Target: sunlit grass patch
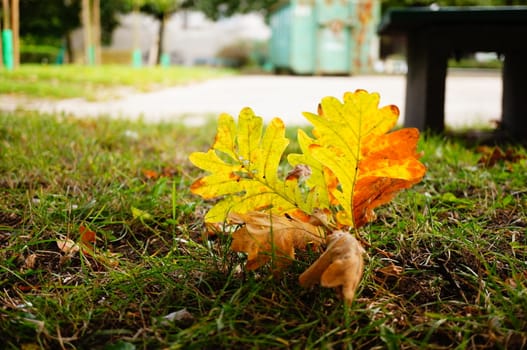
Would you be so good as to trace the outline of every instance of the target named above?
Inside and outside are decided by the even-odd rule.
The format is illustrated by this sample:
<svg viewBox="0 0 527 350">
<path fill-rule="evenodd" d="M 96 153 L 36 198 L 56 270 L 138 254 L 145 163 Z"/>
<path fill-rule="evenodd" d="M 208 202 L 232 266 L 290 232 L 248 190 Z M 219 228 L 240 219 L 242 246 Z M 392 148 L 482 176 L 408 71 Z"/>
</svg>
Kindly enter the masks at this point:
<svg viewBox="0 0 527 350">
<path fill-rule="evenodd" d="M 0 70 L 0 94 L 12 94 L 43 98 L 68 98 L 81 97 L 91 100 L 102 100 L 118 96 L 121 89 L 126 88 L 144 92 L 166 87 L 184 84 L 234 74 L 232 70 L 209 67 L 187 67 L 179 66 L 161 67 L 157 66 L 136 68 L 129 66 L 121 65 L 84 66 L 78 65 L 23 65 L 12 71 Z"/>
</svg>

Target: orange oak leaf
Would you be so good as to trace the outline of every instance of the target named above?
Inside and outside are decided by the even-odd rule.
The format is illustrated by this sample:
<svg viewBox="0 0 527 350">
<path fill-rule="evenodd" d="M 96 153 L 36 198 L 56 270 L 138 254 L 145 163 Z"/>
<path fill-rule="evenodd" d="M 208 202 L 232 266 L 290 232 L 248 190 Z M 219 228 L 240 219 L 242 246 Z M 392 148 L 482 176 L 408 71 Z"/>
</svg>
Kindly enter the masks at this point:
<svg viewBox="0 0 527 350">
<path fill-rule="evenodd" d="M 95 254 L 96 233 L 87 227 L 83 225 L 80 225 L 79 228 L 80 237 L 79 244 L 82 250 L 82 254 L 94 256 Z"/>
<path fill-rule="evenodd" d="M 316 127 L 313 131 L 314 138 L 310 138 L 300 130 L 299 137 L 303 144 L 309 143 L 308 147 L 303 146 L 304 155 L 291 157 L 299 162 L 307 158 L 311 164 L 318 162 L 318 168 L 323 167 L 326 186 L 318 191 L 327 191 L 329 195 L 321 195 L 320 198 L 329 198 L 334 209 L 336 218 L 341 225 L 357 228 L 374 219 L 373 209 L 391 200 L 396 193 L 403 189 L 410 187 L 421 180 L 427 170 L 419 160 L 420 155 L 416 151 L 419 132 L 414 128 L 407 128 L 389 132 L 395 125 L 400 112 L 396 106 L 378 107 L 380 96 L 375 93 L 369 93 L 363 90 L 345 93 L 342 102 L 333 97 L 327 97 L 322 100 L 318 114 L 304 113 L 305 117 Z"/>
<path fill-rule="evenodd" d="M 96 240 L 96 233 L 87 227 L 83 225 L 80 225 L 79 227 L 80 239 L 83 244 L 88 245 L 95 244 Z"/>
<path fill-rule="evenodd" d="M 252 212 L 245 214 L 239 214 L 231 213 L 228 220 L 233 224 L 243 225 L 232 234 L 233 240 L 231 246 L 232 250 L 238 252 L 245 252 L 247 255 L 247 262 L 246 269 L 251 270 L 256 269 L 270 261 L 273 261 L 273 270 L 278 273 L 283 267 L 288 265 L 295 257 L 295 249 L 304 249 L 309 243 L 315 248 L 324 242 L 324 230 L 319 226 L 294 218 L 259 212 Z"/>
<path fill-rule="evenodd" d="M 142 169 L 141 171 L 143 176 L 147 179 L 150 180 L 154 180 L 160 177 L 159 173 L 157 171 L 149 169 Z"/>
<path fill-rule="evenodd" d="M 324 253 L 304 272 L 299 276 L 299 281 L 302 286 L 307 287 L 320 283 L 323 287 L 334 288 L 339 288 L 345 302 L 349 304 L 353 301 L 355 294 L 362 276 L 364 265 L 363 259 L 364 249 L 350 232 L 340 231 L 335 231 L 327 237 L 327 247 Z"/>
</svg>

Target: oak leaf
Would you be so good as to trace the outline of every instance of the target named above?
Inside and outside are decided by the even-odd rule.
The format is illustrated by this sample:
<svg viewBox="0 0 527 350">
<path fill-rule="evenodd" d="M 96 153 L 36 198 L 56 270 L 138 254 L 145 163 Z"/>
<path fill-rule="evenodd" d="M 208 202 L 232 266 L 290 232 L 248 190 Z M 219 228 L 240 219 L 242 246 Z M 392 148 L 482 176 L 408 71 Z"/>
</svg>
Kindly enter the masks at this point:
<svg viewBox="0 0 527 350">
<path fill-rule="evenodd" d="M 300 275 L 299 280 L 300 284 L 305 287 L 309 287 L 315 284 L 320 284 L 324 287 L 333 288 L 339 288 L 342 295 L 346 303 L 350 304 L 353 300 L 360 281 L 362 276 L 364 265 L 363 259 L 364 249 L 350 232 L 340 231 L 336 231 L 327 236 L 327 247 L 324 253 L 305 271 Z"/>
<path fill-rule="evenodd" d="M 219 118 L 217 136 L 208 152 L 196 152 L 190 155 L 190 162 L 209 173 L 191 184 L 191 191 L 205 199 L 219 200 L 205 215 L 205 223 L 225 223 L 238 226 L 233 235 L 231 250 L 247 253 L 247 269 L 252 270 L 272 261 L 274 273 L 283 268 L 295 257 L 295 249 L 303 249 L 310 243 L 316 246 L 323 245 L 327 233 L 327 249 L 314 264 L 300 276 L 300 283 L 307 287 L 318 283 L 324 287 L 339 288 L 346 302 L 350 303 L 353 299 L 362 275 L 364 249 L 349 231 L 352 227 L 356 230 L 375 218 L 374 208 L 390 201 L 397 192 L 410 187 L 422 179 L 426 170 L 416 150 L 419 133 L 414 127 L 391 131 L 396 125 L 399 114 L 397 106 L 379 107 L 379 94 L 358 90 L 345 93 L 342 102 L 332 96 L 322 99 L 317 114 L 303 113 L 314 127 L 311 136 L 302 130 L 298 131 L 298 144 L 302 153 L 288 155 L 287 160 L 292 168 L 288 173 L 280 163 L 289 141 L 285 136 L 285 126 L 279 118 L 274 118 L 264 132 L 262 120 L 248 107 L 240 112 L 237 125 L 231 115 L 223 114 Z M 286 173 L 285 180 L 278 176 Z"/>
<path fill-rule="evenodd" d="M 221 115 L 218 122 L 218 130 L 213 146 L 206 152 L 193 152 L 189 158 L 192 163 L 211 174 L 200 178 L 191 185 L 191 192 L 207 199 L 222 198 L 208 212 L 205 217 L 205 222 L 223 222 L 230 212 L 243 214 L 248 212 L 265 210 L 277 215 L 285 213 L 294 212 L 299 209 L 310 211 L 309 202 L 303 198 L 303 193 L 297 185 L 299 179 L 292 177 L 287 180 L 283 180 L 278 177 L 280 161 L 284 151 L 290 141 L 285 136 L 285 126 L 279 118 L 272 119 L 262 136 L 263 124 L 262 118 L 255 115 L 251 108 L 245 108 L 239 113 L 238 126 L 230 115 L 226 114 Z"/>
<path fill-rule="evenodd" d="M 295 258 L 295 249 L 305 249 L 308 244 L 315 248 L 321 245 L 325 240 L 325 232 L 321 227 L 300 220 L 293 217 L 288 217 L 259 212 L 252 212 L 245 214 L 237 214 L 233 213 L 229 214 L 229 222 L 233 224 L 243 225 L 232 234 L 233 240 L 231 246 L 232 251 L 248 253 L 246 267 L 249 271 L 256 269 L 270 261 L 273 261 L 273 270 L 278 273 L 282 268 L 290 263 Z"/>
<path fill-rule="evenodd" d="M 345 92 L 343 102 L 333 97 L 327 97 L 322 100 L 318 114 L 304 113 L 304 115 L 315 127 L 313 131 L 315 138 L 310 138 L 303 132 L 299 131 L 299 139 L 307 138 L 310 146 L 304 147 L 302 160 L 309 159 L 311 164 L 315 161 L 326 171 L 325 178 L 326 187 L 319 185 L 318 191 L 329 191 L 320 197 L 334 198 L 337 221 L 343 225 L 357 228 L 374 219 L 374 208 L 390 201 L 398 191 L 410 187 L 421 180 L 426 170 L 423 164 L 418 161 L 419 155 L 416 150 L 419 133 L 416 128 L 408 128 L 386 133 L 395 126 L 399 113 L 397 106 L 378 107 L 380 96 L 375 93 L 370 93 L 358 89 L 355 93 Z"/>
</svg>

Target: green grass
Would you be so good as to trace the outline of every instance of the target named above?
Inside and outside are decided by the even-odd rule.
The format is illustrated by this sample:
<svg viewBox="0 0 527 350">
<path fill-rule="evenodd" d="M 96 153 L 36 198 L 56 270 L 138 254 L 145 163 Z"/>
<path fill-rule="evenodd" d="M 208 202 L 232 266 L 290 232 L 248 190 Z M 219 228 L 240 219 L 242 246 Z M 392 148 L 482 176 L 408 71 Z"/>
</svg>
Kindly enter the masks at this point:
<svg viewBox="0 0 527 350">
<path fill-rule="evenodd" d="M 134 68 L 122 65 L 84 66 L 75 65 L 23 65 L 14 71 L 0 70 L 0 94 L 13 94 L 44 98 L 65 98 L 84 97 L 90 100 L 97 100 L 112 97 L 119 93 L 116 89 L 127 87 L 141 91 L 145 91 L 217 77 L 233 74 L 232 70 L 203 67 L 183 67 L 179 66 L 163 67 L 148 67 Z"/>
<path fill-rule="evenodd" d="M 200 173 L 187 161 L 189 152 L 207 149 L 214 137 L 214 123 L 198 129 L 172 124 L 152 124 L 105 119 L 76 119 L 67 117 L 21 113 L 0 115 L 0 331 L 3 348 L 88 349 L 216 349 L 220 348 L 363 349 L 513 349 L 527 346 L 527 313 L 527 183 L 526 160 L 501 161 L 489 168 L 477 163 L 482 155 L 456 139 L 424 134 L 419 146 L 429 171 L 422 183 L 398 195 L 391 203 L 377 210 L 378 219 L 360 231 L 363 238 L 372 245 L 367 250 L 366 269 L 356 300 L 347 310 L 333 290 L 320 288 L 302 289 L 296 279 L 315 257 L 295 262 L 280 279 L 273 278 L 266 267 L 256 272 L 243 271 L 244 257 L 228 251 L 229 237 L 206 238 L 202 218 L 209 205 L 189 193 L 189 185 Z M 79 243 L 83 226 L 96 233 L 95 253 L 81 252 L 68 253 L 58 248 L 57 240 L 68 238 Z M 184 319 L 166 320 L 164 316 L 185 309 L 190 313 Z M 525 147 L 511 146 L 518 155 L 526 156 Z M 400 274 L 390 272 L 393 265 L 402 269 Z M 149 215 L 134 214 L 133 207 Z"/>
</svg>

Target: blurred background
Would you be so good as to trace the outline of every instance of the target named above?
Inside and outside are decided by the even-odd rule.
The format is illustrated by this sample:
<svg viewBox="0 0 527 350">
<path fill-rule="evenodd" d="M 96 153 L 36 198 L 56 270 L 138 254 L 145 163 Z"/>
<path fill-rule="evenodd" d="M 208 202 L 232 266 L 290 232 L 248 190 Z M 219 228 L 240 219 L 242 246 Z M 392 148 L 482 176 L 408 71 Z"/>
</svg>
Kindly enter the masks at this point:
<svg viewBox="0 0 527 350">
<path fill-rule="evenodd" d="M 1 0 L 2 64 L 10 69 L 24 63 L 63 64 L 71 63 L 92 65 L 105 64 L 124 64 L 136 66 L 165 65 L 195 66 L 200 65 L 233 67 L 249 72 L 287 72 L 299 74 L 351 74 L 367 72 L 406 73 L 404 39 L 377 37 L 376 29 L 384 13 L 391 8 L 413 6 L 507 6 L 525 4 L 522 0 L 298 0 L 287 1 L 267 0 L 238 1 L 226 0 Z M 489 53 L 477 53 L 464 57 L 456 57 L 451 65 L 479 67 L 500 67 L 499 57 Z"/>
</svg>

